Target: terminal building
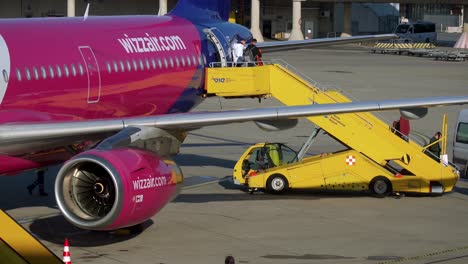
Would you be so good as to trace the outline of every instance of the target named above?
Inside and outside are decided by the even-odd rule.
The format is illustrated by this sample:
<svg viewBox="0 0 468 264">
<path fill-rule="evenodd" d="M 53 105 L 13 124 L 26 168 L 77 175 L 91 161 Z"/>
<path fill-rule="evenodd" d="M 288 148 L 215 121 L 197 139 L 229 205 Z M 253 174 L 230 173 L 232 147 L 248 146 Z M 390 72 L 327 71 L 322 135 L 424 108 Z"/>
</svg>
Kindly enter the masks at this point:
<svg viewBox="0 0 468 264">
<path fill-rule="evenodd" d="M 365 3 L 354 0 L 342 1 L 328 0 L 232 0 L 232 6 L 231 19 L 252 29 L 254 36 L 260 40 L 264 38 L 271 39 L 297 39 L 383 33 L 391 33 L 402 19 L 412 21 L 423 20 L 435 22 L 438 32 L 461 32 L 465 23 L 465 30 L 468 31 L 468 0 L 399 0 L 395 3 L 389 3 L 384 0 L 369 0 Z M 0 18 L 42 17 L 83 16 L 88 2 L 91 4 L 90 15 L 133 15 L 164 14 L 176 4 L 177 0 L 139 0 L 139 2 L 124 0 L 0 0 Z"/>
</svg>

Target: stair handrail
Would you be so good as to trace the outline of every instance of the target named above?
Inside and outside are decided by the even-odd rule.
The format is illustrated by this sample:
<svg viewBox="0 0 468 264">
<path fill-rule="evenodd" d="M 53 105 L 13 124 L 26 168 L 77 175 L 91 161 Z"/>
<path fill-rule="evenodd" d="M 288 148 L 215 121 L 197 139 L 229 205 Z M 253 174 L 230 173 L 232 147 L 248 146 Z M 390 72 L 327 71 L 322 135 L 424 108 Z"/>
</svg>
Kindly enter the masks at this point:
<svg viewBox="0 0 468 264">
<path fill-rule="evenodd" d="M 274 64 L 278 64 L 285 68 L 286 69 L 292 71 L 293 73 L 297 75 L 301 78 L 306 81 L 313 86 L 323 92 L 327 90 L 326 87 L 324 87 L 318 82 L 313 79 L 293 66 L 282 59 L 273 59 L 270 61 Z"/>
</svg>

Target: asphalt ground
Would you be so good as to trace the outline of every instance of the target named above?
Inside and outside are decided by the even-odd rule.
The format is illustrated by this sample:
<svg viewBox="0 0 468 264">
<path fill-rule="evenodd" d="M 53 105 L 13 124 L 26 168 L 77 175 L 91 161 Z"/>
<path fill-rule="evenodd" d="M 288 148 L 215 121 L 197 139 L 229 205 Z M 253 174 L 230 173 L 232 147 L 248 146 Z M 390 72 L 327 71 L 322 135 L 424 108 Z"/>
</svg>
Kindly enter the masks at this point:
<svg viewBox="0 0 468 264">
<path fill-rule="evenodd" d="M 283 142 L 298 150 L 310 134 L 313 126 L 302 119 L 296 128 L 280 132 L 264 132 L 251 123 L 235 124 L 205 128 L 191 132 L 176 160 L 184 172 L 186 179 L 181 195 L 150 220 L 144 223 L 145 229 L 141 234 L 128 234 L 124 232 L 93 232 L 80 230 L 67 223 L 58 211 L 53 195 L 53 181 L 57 168 L 51 168 L 46 175 L 46 188 L 50 197 L 30 196 L 25 187 L 35 179 L 32 173 L 0 178 L 0 207 L 20 222 L 56 254 L 61 257 L 65 237 L 70 238 L 72 263 L 223 263 L 226 255 L 233 255 L 238 263 L 468 263 L 468 182 L 460 181 L 454 191 L 441 197 L 422 197 L 414 196 L 378 198 L 370 197 L 367 193 L 298 191 L 279 196 L 259 193 L 251 195 L 229 181 L 234 164 L 248 146 L 258 142 Z M 330 87 L 338 87 L 359 100 L 389 99 L 452 95 L 468 95 L 468 62 L 437 61 L 426 58 L 373 54 L 362 47 L 343 46 L 320 49 L 290 51 L 265 55 L 265 59 L 276 58 L 282 59 L 317 81 Z M 449 155 L 451 150 L 454 121 L 461 106 L 433 108 L 427 117 L 411 122 L 412 129 L 430 136 L 441 128 L 442 114 L 447 113 L 449 120 Z M 195 111 L 277 106 L 281 104 L 275 100 L 236 99 L 232 100 L 210 98 L 199 106 Z M 343 148 L 326 135 L 321 135 L 309 153 L 328 152 Z M 398 118 L 398 111 L 382 113 L 382 117 L 390 121 Z"/>
</svg>

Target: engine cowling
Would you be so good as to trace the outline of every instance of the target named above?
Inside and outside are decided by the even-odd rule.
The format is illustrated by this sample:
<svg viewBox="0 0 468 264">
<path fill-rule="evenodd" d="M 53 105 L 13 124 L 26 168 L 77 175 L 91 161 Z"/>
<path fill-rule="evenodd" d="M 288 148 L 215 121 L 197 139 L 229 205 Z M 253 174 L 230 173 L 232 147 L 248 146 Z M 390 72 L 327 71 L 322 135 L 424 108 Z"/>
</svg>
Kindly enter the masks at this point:
<svg viewBox="0 0 468 264">
<path fill-rule="evenodd" d="M 56 199 L 60 209 L 68 221 L 81 228 L 92 230 L 109 230 L 136 225 L 145 221 L 153 216 L 175 197 L 180 191 L 183 176 L 180 169 L 172 160 L 164 159 L 151 152 L 138 149 L 125 148 L 113 150 L 101 150 L 95 149 L 81 153 L 65 163 L 59 172 L 55 184 Z"/>
</svg>

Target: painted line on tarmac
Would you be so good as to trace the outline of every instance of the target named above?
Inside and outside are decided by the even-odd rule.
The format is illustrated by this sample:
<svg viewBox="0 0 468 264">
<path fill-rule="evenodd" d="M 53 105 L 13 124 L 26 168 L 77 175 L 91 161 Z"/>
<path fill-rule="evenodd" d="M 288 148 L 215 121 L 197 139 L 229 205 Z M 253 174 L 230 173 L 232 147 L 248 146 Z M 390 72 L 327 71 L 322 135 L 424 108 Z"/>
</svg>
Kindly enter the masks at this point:
<svg viewBox="0 0 468 264">
<path fill-rule="evenodd" d="M 229 181 L 232 179 L 228 178 L 223 178 L 225 179 L 221 179 L 210 181 L 203 183 L 193 185 L 184 187 L 181 189 L 184 190 L 191 189 L 208 185 L 215 183 L 219 183 L 227 181 Z"/>
<path fill-rule="evenodd" d="M 24 224 L 28 224 L 38 220 L 49 218 L 61 215 L 61 212 L 55 212 L 57 213 L 52 213 L 50 214 L 33 217 L 27 218 L 20 218 L 17 220 L 15 219 L 18 223 L 22 225 Z M 198 184 L 187 186 L 182 188 L 182 190 L 184 190 L 196 188 L 201 187 L 212 184 L 217 183 L 225 182 L 230 180 L 230 178 L 227 178 L 223 179 L 215 180 Z"/>
<path fill-rule="evenodd" d="M 438 256 L 442 255 L 456 252 L 461 251 L 468 250 L 468 246 L 464 246 L 462 247 L 458 247 L 456 248 L 439 251 L 434 252 L 418 256 L 408 257 L 398 259 L 394 260 L 387 261 L 376 263 L 378 264 L 382 264 L 399 263 L 404 262 L 417 260 L 421 260 L 424 258 Z"/>
</svg>

